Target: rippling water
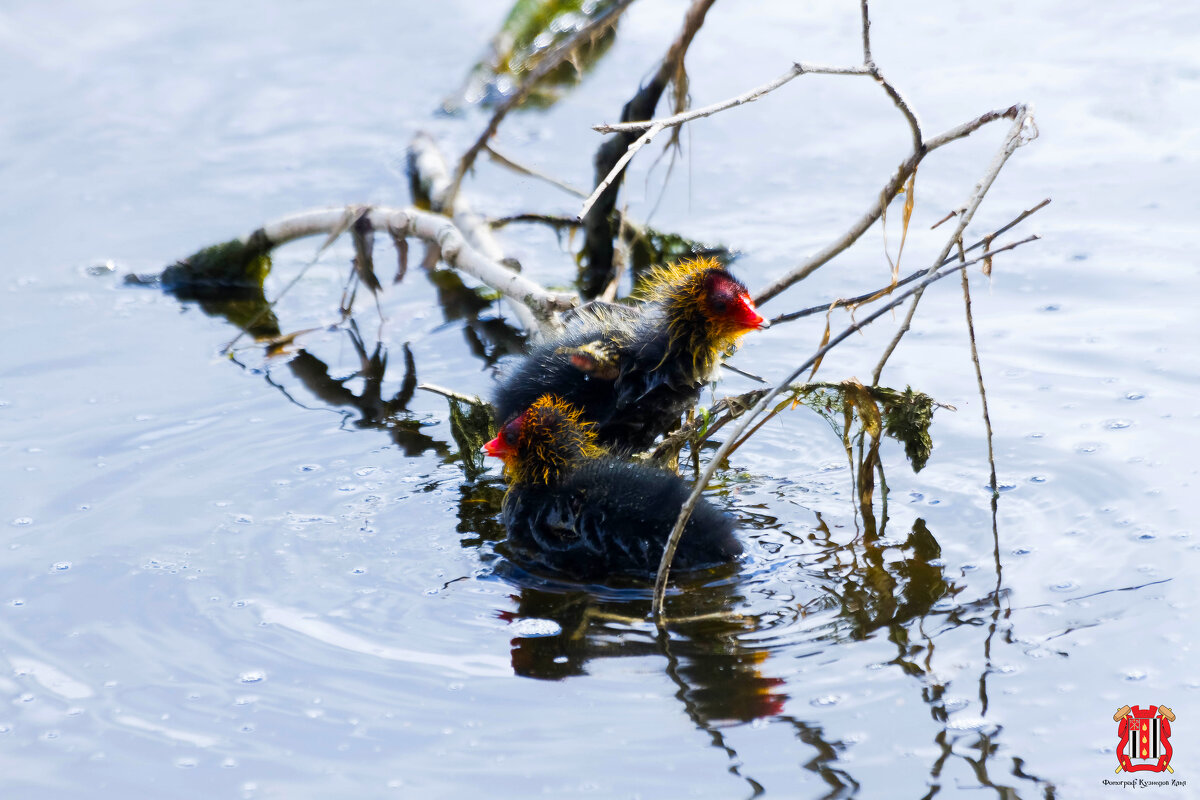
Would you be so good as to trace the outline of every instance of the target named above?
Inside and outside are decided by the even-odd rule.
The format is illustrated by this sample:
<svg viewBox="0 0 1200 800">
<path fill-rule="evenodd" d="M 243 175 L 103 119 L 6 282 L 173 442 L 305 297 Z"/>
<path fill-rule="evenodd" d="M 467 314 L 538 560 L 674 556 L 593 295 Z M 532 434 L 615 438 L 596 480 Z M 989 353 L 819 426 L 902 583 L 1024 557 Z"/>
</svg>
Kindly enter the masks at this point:
<svg viewBox="0 0 1200 800">
<path fill-rule="evenodd" d="M 712 494 L 742 519 L 747 556 L 734 568 L 685 582 L 669 599 L 670 635 L 649 624 L 646 589 L 563 586 L 532 577 L 502 558 L 498 474 L 464 483 L 441 399 L 418 391 L 404 412 L 382 424 L 355 346 L 388 355 L 379 402 L 402 390 L 406 342 L 420 379 L 486 393 L 494 312 L 470 322 L 437 306 L 447 295 L 415 272 L 381 299 L 386 325 L 363 303 L 356 334 L 327 328 L 302 338 L 303 356 L 267 360 L 251 346 L 220 357 L 235 328 L 197 306 L 119 282 L 298 209 L 350 202 L 407 203 L 403 150 L 416 129 L 432 130 L 447 153 L 459 153 L 480 130 L 481 116 L 434 117 L 508 10 L 492 5 L 148 3 L 9 3 L 0 12 L 0 181 L 4 250 L 0 290 L 0 486 L 0 784 L 6 797 L 466 797 L 470 796 L 741 797 L 1099 796 L 1115 768 L 1116 708 L 1165 704 L 1175 710 L 1176 780 L 1198 763 L 1194 524 L 1197 358 L 1195 193 L 1200 14 L 1184 4 L 876 4 L 874 56 L 936 133 L 992 107 L 1034 101 L 1041 138 L 1016 153 L 973 226 L 982 233 L 1050 195 L 1055 202 L 1025 225 L 1045 240 L 999 258 L 991 283 L 973 277 L 973 303 L 1003 492 L 992 517 L 986 451 L 956 280 L 931 290 L 883 382 L 920 388 L 958 411 L 937 411 L 930 466 L 914 476 L 897 447 L 884 448 L 888 502 L 859 515 L 840 439 L 815 415 L 797 410 L 767 425 L 721 477 Z M 909 145 L 903 123 L 877 87 L 861 79 L 805 76 L 778 93 L 694 126 L 653 223 L 738 248 L 737 271 L 753 288 L 783 273 L 861 214 Z M 688 59 L 694 105 L 735 95 L 802 61 L 849 64 L 859 58 L 856 4 L 716 4 Z M 642 0 L 584 86 L 546 114 L 513 115 L 498 137 L 503 151 L 581 186 L 590 180 L 593 123 L 612 119 L 673 33 L 685 4 Z M 905 264 L 928 262 L 946 234 L 927 228 L 965 198 L 1003 134 L 997 127 L 934 155 L 921 167 Z M 775 313 L 874 288 L 887 278 L 879 231 L 768 307 Z M 286 331 L 332 324 L 351 247 L 338 243 L 276 310 Z M 484 163 L 468 189 L 481 211 L 574 213 L 574 199 Z M 817 317 L 750 338 L 736 363 L 773 378 L 813 350 L 824 324 Z M 564 275 L 570 261 L 549 232 L 509 227 L 503 243 L 540 280 Z M 867 376 L 894 326 L 885 320 L 826 359 L 823 377 Z M 632 214 L 650 216 L 665 169 L 640 158 L 625 187 Z M 267 287 L 276 293 L 312 256 L 316 241 L 283 248 Z M 1183 798 L 1191 786 L 1138 793 Z M 749 388 L 731 375 L 720 391 Z"/>
</svg>

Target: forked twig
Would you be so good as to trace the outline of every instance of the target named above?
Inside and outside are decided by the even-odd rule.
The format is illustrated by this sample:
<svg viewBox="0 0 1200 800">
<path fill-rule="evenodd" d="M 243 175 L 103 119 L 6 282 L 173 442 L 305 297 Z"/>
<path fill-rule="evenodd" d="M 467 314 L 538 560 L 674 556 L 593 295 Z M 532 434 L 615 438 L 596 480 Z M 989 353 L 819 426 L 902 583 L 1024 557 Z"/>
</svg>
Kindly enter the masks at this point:
<svg viewBox="0 0 1200 800">
<path fill-rule="evenodd" d="M 924 279 L 913 288 L 901 294 L 860 321 L 854 322 L 818 350 L 808 359 L 761 397 L 751 410 L 742 416 L 740 424 L 734 429 L 718 449 L 705 469 L 697 478 L 691 492 L 682 507 L 664 550 L 656 577 L 652 613 L 657 624 L 663 625 L 662 613 L 670 567 L 684 528 L 707 483 L 728 455 L 741 440 L 748 427 L 768 408 L 771 403 L 819 359 L 852 334 L 879 318 L 934 282 L 951 274 L 953 270 L 941 269 L 936 262 Z M 1040 238 L 1035 235 L 990 251 L 970 261 L 963 262 L 955 268 L 961 269 Z"/>
</svg>

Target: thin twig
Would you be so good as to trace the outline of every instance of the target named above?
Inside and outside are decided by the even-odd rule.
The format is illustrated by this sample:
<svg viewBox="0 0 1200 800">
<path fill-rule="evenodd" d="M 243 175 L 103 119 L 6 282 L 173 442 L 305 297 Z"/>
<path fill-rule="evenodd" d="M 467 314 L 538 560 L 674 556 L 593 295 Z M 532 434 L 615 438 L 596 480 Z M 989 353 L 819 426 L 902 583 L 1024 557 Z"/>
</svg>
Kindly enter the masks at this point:
<svg viewBox="0 0 1200 800">
<path fill-rule="evenodd" d="M 528 223 L 543 224 L 558 228 L 563 227 L 577 228 L 582 224 L 577 218 L 559 215 L 553 215 L 533 213 L 522 213 L 491 219 L 488 224 L 495 229 L 514 223 Z"/>
<path fill-rule="evenodd" d="M 940 255 L 935 261 L 935 265 L 942 263 L 961 237 L 1005 163 L 1016 149 L 1030 140 L 1022 138 L 1029 125 L 1031 138 L 1036 137 L 1036 128 L 1033 121 L 1032 110 L 1025 105 L 1013 107 L 1017 109 L 1013 122 L 1000 148 L 980 181 L 975 185 L 962 213 L 958 217 L 955 227 Z M 873 373 L 872 383 L 877 385 L 884 367 L 905 333 L 909 330 L 922 294 L 917 290 L 904 321 L 881 357 Z"/>
<path fill-rule="evenodd" d="M 880 218 L 883 208 L 893 199 L 923 158 L 935 150 L 958 139 L 965 137 L 989 123 L 1004 118 L 1013 119 L 1026 110 L 1024 105 L 1015 105 L 1005 109 L 990 111 L 927 140 L 922 151 L 912 154 L 901 163 L 880 192 L 876 194 L 866 212 L 840 237 L 793 270 L 757 292 L 754 297 L 755 305 L 761 305 L 812 273 L 852 245 Z"/>
<path fill-rule="evenodd" d="M 990 485 L 994 499 L 999 495 L 993 444 L 993 432 L 990 420 L 985 386 L 980 363 L 973 320 L 968 271 L 964 269 L 961 273 L 964 305 L 971 356 L 976 376 L 981 399 L 982 415 L 985 427 L 990 473 Z M 959 250 L 959 260 L 965 262 L 965 252 L 960 243 Z"/>
<path fill-rule="evenodd" d="M 904 302 L 912 295 L 953 272 L 953 270 L 940 270 L 936 261 L 929 274 L 914 288 L 898 296 L 862 320 L 853 323 L 833 338 L 790 374 L 762 396 L 750 411 L 743 415 L 741 422 L 717 450 L 702 474 L 698 476 L 688 498 L 683 505 L 667 542 L 657 573 L 652 609 L 652 614 L 657 624 L 663 625 L 663 604 L 672 561 L 684 528 L 709 480 L 758 416 L 763 413 L 778 396 L 817 361 L 842 341 Z M 1039 238 L 1035 235 L 988 252 L 972 260 L 958 265 L 960 269 Z"/>
<path fill-rule="evenodd" d="M 470 405 L 480 405 L 484 406 L 489 405 L 478 396 L 466 395 L 436 384 L 428 383 L 420 383 L 416 388 Z"/>
<path fill-rule="evenodd" d="M 598 296 L 612 280 L 616 255 L 614 241 L 618 235 L 615 213 L 621 180 L 620 175 L 594 202 L 584 221 L 584 238 L 580 261 L 582 265 L 579 282 L 581 290 L 589 299 Z M 716 0 L 692 0 L 679 32 L 663 56 L 653 77 L 642 85 L 622 108 L 620 120 L 627 121 L 651 117 L 669 84 L 682 80 L 684 60 L 690 45 L 702 27 L 707 13 Z M 622 132 L 606 138 L 598 148 L 593 159 L 594 181 L 598 184 L 609 175 L 613 167 L 637 137 L 633 132 Z M 679 104 L 681 92 L 676 92 L 677 112 L 683 108 Z"/>
<path fill-rule="evenodd" d="M 552 52 L 541 58 L 536 66 L 525 75 L 519 87 L 497 107 L 484 131 L 461 158 L 444 199 L 447 208 L 453 206 L 466 173 L 470 170 L 479 154 L 494 135 L 507 114 L 525 99 L 534 86 L 571 57 L 580 44 L 616 22 L 620 16 L 634 0 L 616 0 L 612 6 L 598 15 L 563 42 Z"/>
<path fill-rule="evenodd" d="M 665 129 L 678 126 L 694 119 L 706 117 L 724 110 L 754 101 L 804 73 L 860 75 L 872 74 L 866 67 L 830 67 L 796 62 L 789 70 L 773 80 L 744 94 L 697 109 L 679 113 L 662 119 L 597 125 L 592 128 L 602 133 L 644 131 L 628 148 L 583 204 L 579 213 L 580 219 L 584 218 L 600 196 L 618 177 L 635 154 Z"/>
<path fill-rule="evenodd" d="M 772 326 L 820 313 L 826 313 L 834 303 L 840 307 L 851 307 L 878 296 L 888 288 L 894 289 L 908 284 L 926 274 L 927 269 L 920 269 L 891 285 L 851 298 L 840 299 L 792 312 L 782 314 L 770 320 Z M 994 238 L 1008 231 L 1051 202 L 1049 197 L 1034 206 L 1026 210 L 1009 222 L 966 248 L 964 252 L 969 253 L 988 244 Z M 952 256 L 947 258 L 938 266 L 945 266 L 958 259 Z M 949 219 L 957 212 L 953 212 L 944 219 Z"/>
<path fill-rule="evenodd" d="M 499 164 L 513 171 L 545 182 L 579 198 L 583 198 L 587 196 L 584 191 L 572 185 L 527 166 L 522 165 L 516 162 L 509 157 L 497 151 L 493 145 L 489 144 L 484 146 L 490 158 Z"/>
<path fill-rule="evenodd" d="M 771 81 L 740 95 L 699 108 L 690 110 L 659 119 L 616 123 L 604 123 L 593 126 L 593 130 L 604 133 L 644 130 L 659 125 L 663 127 L 673 127 L 695 119 L 709 116 L 729 108 L 752 102 L 804 74 L 870 75 L 869 69 L 863 66 L 837 67 L 797 62 L 790 69 Z"/>
</svg>

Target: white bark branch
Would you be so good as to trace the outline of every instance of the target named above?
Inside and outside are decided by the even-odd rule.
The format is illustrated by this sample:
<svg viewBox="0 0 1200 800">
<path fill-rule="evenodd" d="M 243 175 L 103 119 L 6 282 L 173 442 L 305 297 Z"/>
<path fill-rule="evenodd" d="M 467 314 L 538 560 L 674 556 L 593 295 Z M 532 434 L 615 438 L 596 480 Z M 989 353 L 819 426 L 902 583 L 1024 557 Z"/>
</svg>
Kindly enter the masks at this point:
<svg viewBox="0 0 1200 800">
<path fill-rule="evenodd" d="M 452 181 L 445 161 L 433 138 L 423 132 L 417 132 L 409 146 L 411 168 L 429 196 L 432 208 L 436 211 L 443 211 L 447 206 L 447 200 L 452 190 Z M 493 262 L 502 263 L 506 256 L 495 237 L 491 226 L 486 219 L 473 211 L 466 198 L 461 198 L 454 206 L 453 221 L 471 245 Z M 506 303 L 523 328 L 534 338 L 541 336 L 540 321 L 528 306 L 513 298 L 506 296 Z"/>
<path fill-rule="evenodd" d="M 474 247 L 449 218 L 413 208 L 365 207 L 368 218 L 375 230 L 387 230 L 395 236 L 414 237 L 437 244 L 441 250 L 443 260 L 452 267 L 479 280 L 521 306 L 541 325 L 553 328 L 559 326 L 556 313 L 577 306 L 578 298 L 573 294 L 551 292 L 486 255 Z M 328 234 L 341 228 L 348 213 L 354 213 L 355 209 L 339 207 L 306 211 L 267 223 L 261 229 L 271 244 L 276 246 L 304 237 L 320 234 Z"/>
</svg>

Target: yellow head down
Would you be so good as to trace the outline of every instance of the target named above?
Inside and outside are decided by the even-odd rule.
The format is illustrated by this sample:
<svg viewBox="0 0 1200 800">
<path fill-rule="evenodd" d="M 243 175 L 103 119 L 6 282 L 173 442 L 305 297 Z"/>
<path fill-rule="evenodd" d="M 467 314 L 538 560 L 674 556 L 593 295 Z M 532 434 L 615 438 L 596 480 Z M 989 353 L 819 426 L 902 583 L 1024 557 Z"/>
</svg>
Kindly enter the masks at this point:
<svg viewBox="0 0 1200 800">
<path fill-rule="evenodd" d="M 522 414 L 503 427 L 495 439 L 484 447 L 488 453 L 503 459 L 506 471 L 513 483 L 551 484 L 555 482 L 578 461 L 603 455 L 606 451 L 596 443 L 595 424 L 581 420 L 581 410 L 554 395 L 543 395 Z"/>
<path fill-rule="evenodd" d="M 690 356 L 693 369 L 701 378 L 713 368 L 719 358 L 748 331 L 765 327 L 764 319 L 757 312 L 745 286 L 722 267 L 717 258 L 699 257 L 669 265 L 656 267 L 646 276 L 642 292 L 647 301 L 658 303 L 666 314 L 670 340 L 669 350 Z"/>
</svg>

